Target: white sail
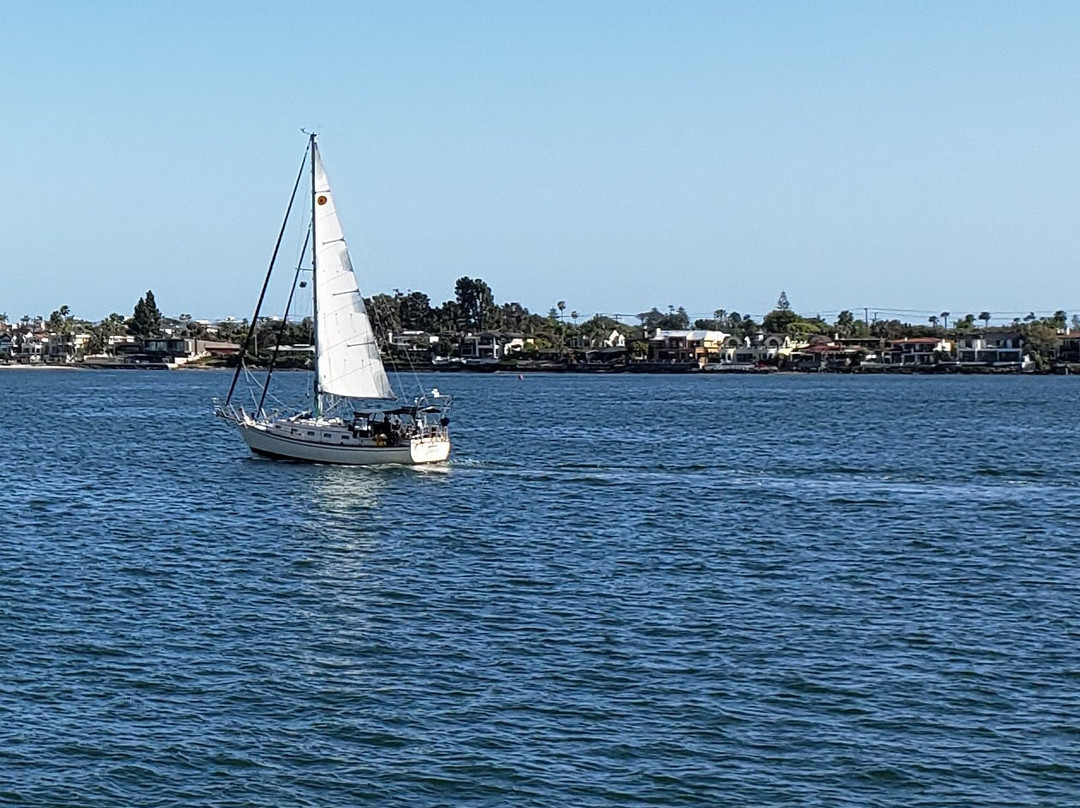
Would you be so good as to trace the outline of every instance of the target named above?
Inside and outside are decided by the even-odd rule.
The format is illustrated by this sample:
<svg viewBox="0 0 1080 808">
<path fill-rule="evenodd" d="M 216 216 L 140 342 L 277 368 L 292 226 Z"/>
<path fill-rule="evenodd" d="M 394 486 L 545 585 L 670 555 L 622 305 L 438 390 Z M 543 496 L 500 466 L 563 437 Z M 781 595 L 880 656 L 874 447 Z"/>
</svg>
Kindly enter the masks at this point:
<svg viewBox="0 0 1080 808">
<path fill-rule="evenodd" d="M 379 354 L 371 323 L 361 296 L 335 207 L 334 201 L 317 146 L 312 142 L 315 178 L 314 194 L 316 271 L 315 275 L 317 363 L 318 384 L 321 392 L 344 397 L 368 399 L 391 399 L 395 398 Z"/>
</svg>

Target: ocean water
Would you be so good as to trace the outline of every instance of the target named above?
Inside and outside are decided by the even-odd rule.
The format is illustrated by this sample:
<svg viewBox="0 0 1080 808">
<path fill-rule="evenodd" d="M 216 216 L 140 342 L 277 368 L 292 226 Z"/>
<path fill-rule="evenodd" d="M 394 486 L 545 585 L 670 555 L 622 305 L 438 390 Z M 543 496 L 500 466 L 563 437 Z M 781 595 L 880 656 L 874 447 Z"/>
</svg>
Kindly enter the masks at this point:
<svg viewBox="0 0 1080 808">
<path fill-rule="evenodd" d="M 353 469 L 254 459 L 238 437 L 210 416 L 209 401 L 229 386 L 223 372 L 0 371 L 0 805 L 97 806 L 1062 806 L 1080 804 L 1080 449 L 1076 424 L 1080 381 L 1073 378 L 910 377 L 443 375 L 419 379 L 455 395 L 453 460 L 444 467 Z M 286 386 L 300 390 L 304 377 L 281 374 Z"/>
</svg>

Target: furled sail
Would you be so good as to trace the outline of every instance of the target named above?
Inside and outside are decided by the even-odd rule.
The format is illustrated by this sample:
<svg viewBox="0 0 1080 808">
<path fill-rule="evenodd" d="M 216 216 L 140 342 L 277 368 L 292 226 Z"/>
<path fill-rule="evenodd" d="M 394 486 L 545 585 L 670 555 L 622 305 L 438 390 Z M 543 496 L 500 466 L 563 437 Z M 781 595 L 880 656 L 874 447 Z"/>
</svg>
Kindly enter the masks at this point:
<svg viewBox="0 0 1080 808">
<path fill-rule="evenodd" d="M 315 243 L 316 275 L 315 279 L 316 311 L 317 369 L 320 392 L 344 397 L 370 399 L 395 399 L 379 353 L 371 323 L 359 289 L 335 207 L 334 201 L 317 146 L 313 142 L 314 178 Z"/>
</svg>

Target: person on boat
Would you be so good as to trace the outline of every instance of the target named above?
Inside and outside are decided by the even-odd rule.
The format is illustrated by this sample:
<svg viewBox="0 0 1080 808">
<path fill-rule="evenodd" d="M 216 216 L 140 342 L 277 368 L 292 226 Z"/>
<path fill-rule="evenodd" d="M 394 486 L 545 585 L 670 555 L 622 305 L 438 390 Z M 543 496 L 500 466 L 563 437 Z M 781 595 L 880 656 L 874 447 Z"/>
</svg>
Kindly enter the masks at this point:
<svg viewBox="0 0 1080 808">
<path fill-rule="evenodd" d="M 400 443 L 403 435 L 403 428 L 401 420 L 397 415 L 391 415 L 388 420 L 388 426 L 389 440 L 392 446 Z"/>
</svg>

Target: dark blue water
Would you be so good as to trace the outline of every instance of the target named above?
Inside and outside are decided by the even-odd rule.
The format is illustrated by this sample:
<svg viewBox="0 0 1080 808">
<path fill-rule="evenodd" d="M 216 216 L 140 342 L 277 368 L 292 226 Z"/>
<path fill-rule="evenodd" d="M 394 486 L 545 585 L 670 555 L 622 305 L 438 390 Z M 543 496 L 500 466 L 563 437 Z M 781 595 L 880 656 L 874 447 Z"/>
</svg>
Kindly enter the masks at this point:
<svg viewBox="0 0 1080 808">
<path fill-rule="evenodd" d="M 1080 382 L 1074 378 L 710 377 L 443 376 L 424 379 L 456 394 L 454 462 L 446 468 L 373 470 L 296 465 L 253 459 L 237 436 L 209 416 L 208 400 L 228 387 L 223 372 L 0 371 L 0 804 L 104 806 L 519 806 L 1007 806 L 1080 804 L 1080 438 L 1076 424 Z"/>
</svg>

